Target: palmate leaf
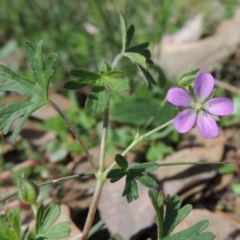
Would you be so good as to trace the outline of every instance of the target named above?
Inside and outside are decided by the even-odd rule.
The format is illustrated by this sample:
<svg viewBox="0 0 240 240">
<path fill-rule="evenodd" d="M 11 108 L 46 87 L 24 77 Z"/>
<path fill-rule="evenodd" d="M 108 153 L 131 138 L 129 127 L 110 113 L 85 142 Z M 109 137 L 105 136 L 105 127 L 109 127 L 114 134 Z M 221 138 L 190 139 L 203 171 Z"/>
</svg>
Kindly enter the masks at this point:
<svg viewBox="0 0 240 240">
<path fill-rule="evenodd" d="M 149 43 L 144 43 L 134 46 L 130 47 L 131 42 L 134 34 L 135 29 L 133 25 L 132 25 L 128 28 L 125 20 L 121 14 L 120 15 L 120 24 L 122 43 L 122 53 L 121 51 L 122 56 L 129 58 L 132 62 L 138 66 L 143 74 L 144 78 L 146 79 L 148 88 L 150 89 L 152 85 L 152 84 L 156 85 L 156 83 L 150 73 L 148 72 L 147 67 L 147 63 L 149 64 L 153 64 L 153 62 L 151 59 L 151 54 L 149 50 L 147 48 L 149 45 Z"/>
<path fill-rule="evenodd" d="M 45 209 L 42 203 L 39 207 L 37 212 L 35 232 L 36 232 L 37 240 L 48 239 L 60 239 L 69 236 L 71 230 L 69 226 L 71 224 L 68 222 L 62 222 L 52 226 L 59 216 L 61 212 L 59 205 L 55 204 L 50 206 L 50 207 L 45 210 Z"/>
<path fill-rule="evenodd" d="M 33 48 L 29 43 L 26 43 L 26 49 L 29 61 L 35 76 L 35 80 L 29 80 L 21 76 L 4 66 L 0 64 L 0 92 L 7 91 L 12 91 L 18 93 L 27 97 L 27 100 L 16 102 L 6 106 L 0 109 L 0 130 L 3 130 L 4 134 L 8 133 L 9 130 L 14 121 L 21 116 L 23 116 L 21 120 L 17 125 L 13 132 L 12 137 L 13 142 L 15 142 L 17 136 L 21 130 L 23 125 L 27 119 L 31 114 L 42 106 L 48 103 L 48 88 L 50 79 L 54 73 L 54 69 L 53 68 L 57 58 L 57 53 L 50 54 L 45 63 L 43 63 L 43 41 L 39 41 L 35 52 Z"/>
<path fill-rule="evenodd" d="M 149 188 L 157 188 L 158 186 L 157 182 L 151 177 L 146 174 L 146 173 L 155 171 L 159 168 L 158 164 L 152 162 L 140 164 L 132 166 L 128 166 L 128 162 L 127 161 L 122 155 L 118 154 L 117 154 L 115 158 L 116 163 L 117 163 L 120 168 L 113 169 L 108 173 L 107 178 L 113 183 L 119 180 L 124 176 L 126 176 L 126 180 L 124 189 L 122 195 L 122 196 L 126 196 L 126 198 L 129 203 L 137 199 L 139 195 L 138 192 L 138 188 L 137 181 L 141 183 L 143 185 Z"/>
<path fill-rule="evenodd" d="M 166 208 L 164 208 L 164 195 L 160 191 L 159 195 L 155 189 L 149 189 L 149 196 L 150 198 L 156 213 L 158 229 L 158 239 L 167 240 L 212 240 L 216 238 L 212 233 L 208 232 L 201 232 L 206 229 L 208 225 L 208 221 L 206 220 L 201 221 L 182 231 L 174 234 L 170 236 L 171 233 L 178 224 L 191 212 L 192 208 L 191 204 L 184 205 L 186 206 L 181 207 L 182 202 L 179 196 L 167 196 L 165 200 L 166 204 Z"/>
<path fill-rule="evenodd" d="M 79 79 L 68 81 L 64 86 L 65 88 L 70 89 L 76 89 L 84 87 L 90 85 L 94 87 L 88 96 L 85 106 L 89 108 L 93 108 L 93 110 L 98 111 L 102 110 L 106 106 L 107 102 L 106 95 L 106 88 L 110 89 L 113 91 L 120 93 L 127 91 L 129 89 L 129 85 L 127 80 L 121 78 L 123 72 L 119 71 L 110 69 L 108 64 L 105 62 L 103 67 L 99 73 L 90 72 L 82 69 L 74 69 L 70 71 L 71 75 Z"/>
<path fill-rule="evenodd" d="M 20 209 L 14 208 L 7 215 L 7 222 L 4 221 L 3 218 L 0 218 L 0 239 L 3 240 L 17 240 L 21 239 L 21 220 L 19 210 Z"/>
</svg>

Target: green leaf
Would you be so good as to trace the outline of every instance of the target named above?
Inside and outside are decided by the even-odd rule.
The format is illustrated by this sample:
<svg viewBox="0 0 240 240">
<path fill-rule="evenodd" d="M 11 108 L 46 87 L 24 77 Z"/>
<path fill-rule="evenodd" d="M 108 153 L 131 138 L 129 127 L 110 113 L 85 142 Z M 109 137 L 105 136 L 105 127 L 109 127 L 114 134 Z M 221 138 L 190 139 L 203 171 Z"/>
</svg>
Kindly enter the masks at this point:
<svg viewBox="0 0 240 240">
<path fill-rule="evenodd" d="M 216 236 L 212 233 L 210 232 L 202 232 L 200 235 L 200 239 L 198 240 L 214 240 Z"/>
<path fill-rule="evenodd" d="M 198 69 L 191 71 L 181 76 L 178 81 L 178 86 L 182 87 L 186 87 L 192 84 L 196 77 L 198 72 L 199 72 L 199 69 Z"/>
<path fill-rule="evenodd" d="M 178 212 L 181 206 L 181 200 L 179 196 L 176 195 L 172 197 L 168 196 L 167 195 L 166 202 L 167 202 L 166 211 L 164 222 L 163 231 L 163 237 L 164 237 L 170 234 L 173 229 L 173 228 L 172 224 L 175 219 L 178 215 Z"/>
<path fill-rule="evenodd" d="M 163 230 L 164 212 L 164 196 L 162 192 L 158 193 L 156 189 L 150 189 L 148 193 L 150 199 L 152 203 L 155 210 L 157 221 L 158 231 L 158 235 L 159 239 L 162 239 L 163 234 Z"/>
<path fill-rule="evenodd" d="M 135 52 L 139 53 L 145 49 L 150 45 L 148 44 L 150 43 L 146 42 L 129 48 L 126 50 L 129 52 Z"/>
<path fill-rule="evenodd" d="M 132 60 L 132 62 L 139 65 L 145 69 L 146 69 L 146 58 L 142 55 L 138 53 L 134 52 L 126 52 L 125 51 L 124 56 L 127 57 L 131 60 Z"/>
<path fill-rule="evenodd" d="M 0 64 L 0 80 L 3 84 L 0 84 L 0 92 L 7 91 L 11 91 L 16 92 L 27 97 L 29 99 L 10 104 L 0 109 L 0 130 L 3 130 L 4 134 L 8 133 L 10 128 L 13 123 L 18 117 L 23 116 L 21 120 L 16 127 L 12 135 L 13 142 L 15 142 L 18 134 L 21 130 L 23 125 L 27 119 L 31 114 L 42 106 L 48 103 L 48 87 L 50 79 L 54 72 L 53 67 L 55 63 L 57 56 L 55 53 L 50 55 L 44 65 L 43 62 L 43 50 L 42 46 L 44 41 L 39 41 L 35 52 L 33 48 L 29 43 L 26 43 L 26 49 L 29 61 L 32 68 L 35 76 L 35 80 L 29 80 L 17 74 L 6 67 Z"/>
<path fill-rule="evenodd" d="M 146 162 L 148 163 L 144 163 L 131 166 L 130 167 L 129 169 L 141 170 L 141 172 L 151 172 L 156 171 L 159 167 L 159 165 L 157 163 L 153 162 Z"/>
<path fill-rule="evenodd" d="M 74 69 L 70 71 L 70 73 L 71 75 L 79 78 L 80 79 L 69 81 L 66 83 L 65 83 L 64 87 L 68 89 L 78 89 L 89 85 L 93 85 L 95 84 L 97 80 L 101 78 L 101 75 L 97 73 L 91 72 L 81 69 Z"/>
<path fill-rule="evenodd" d="M 23 233 L 21 240 L 29 240 L 34 239 L 35 240 L 36 238 L 35 234 L 33 233 L 29 233 L 29 226 L 27 226 Z M 30 234 L 34 236 L 33 237 L 29 236 Z"/>
<path fill-rule="evenodd" d="M 86 80 L 84 79 L 91 80 L 96 80 L 100 78 L 100 74 L 94 72 L 86 71 L 88 70 L 78 69 L 72 69 L 70 72 L 71 75 L 79 78 L 80 79 Z"/>
<path fill-rule="evenodd" d="M 133 37 L 134 33 L 135 30 L 134 25 L 132 25 L 128 28 L 127 33 L 126 48 L 129 48 L 131 41 Z"/>
<path fill-rule="evenodd" d="M 146 80 L 148 89 L 151 89 L 152 85 L 153 83 L 153 85 L 157 85 L 151 74 L 144 68 L 142 66 L 138 65 L 138 66 Z"/>
<path fill-rule="evenodd" d="M 139 176 L 136 176 L 136 178 L 140 183 L 149 188 L 157 188 L 158 186 L 157 182 L 152 178 L 147 175 L 143 175 Z"/>
<path fill-rule="evenodd" d="M 203 220 L 199 222 L 190 227 L 189 228 L 177 233 L 162 239 L 167 240 L 202 240 L 200 239 L 208 240 L 212 240 L 216 237 L 213 234 L 209 233 L 207 235 L 204 233 L 199 233 L 202 231 L 207 228 L 209 223 L 208 222 L 207 220 Z M 209 237 L 206 239 L 201 237 Z M 203 234 L 202 236 L 200 235 Z"/>
<path fill-rule="evenodd" d="M 61 210 L 59 206 L 60 205 L 55 204 L 53 205 L 52 205 L 45 211 L 44 216 L 42 220 L 42 223 L 39 229 L 39 232 L 44 232 L 56 221 L 59 216 L 61 212 Z"/>
<path fill-rule="evenodd" d="M 124 176 L 126 175 L 125 171 L 122 170 L 122 169 L 116 168 L 118 169 L 113 169 L 107 174 L 107 178 L 111 180 L 109 181 L 113 183 L 119 180 Z"/>
<path fill-rule="evenodd" d="M 128 162 L 122 155 L 118 154 L 117 154 L 115 158 L 115 160 L 120 167 L 121 169 L 126 170 L 127 170 L 128 166 Z"/>
<path fill-rule="evenodd" d="M 122 196 L 126 196 L 128 203 L 132 202 L 132 201 L 137 199 L 139 195 L 138 194 L 138 188 L 137 183 L 135 179 L 128 175 L 127 174 L 126 181 L 126 182 L 124 190 L 122 194 Z"/>
<path fill-rule="evenodd" d="M 127 28 L 126 23 L 122 15 L 120 14 L 119 13 L 120 21 L 121 32 L 122 38 L 122 53 L 124 53 L 126 49 L 127 33 Z"/>
<path fill-rule="evenodd" d="M 19 210 L 20 209 L 14 208 L 7 214 L 7 222 L 5 222 L 3 218 L 0 218 L 0 232 L 1 240 L 20 240 L 21 238 L 21 220 Z"/>
<path fill-rule="evenodd" d="M 167 204 L 167 209 L 164 222 L 163 229 L 164 229 L 163 236 L 168 236 L 181 221 L 191 212 L 192 208 L 193 207 L 189 204 L 187 205 L 186 205 L 179 210 L 178 211 L 177 206 L 175 210 L 174 207 L 175 207 L 174 205 L 168 206 Z"/>
<path fill-rule="evenodd" d="M 21 219 L 19 211 L 19 209 L 15 208 L 13 209 L 12 210 L 12 211 L 7 214 L 7 218 L 12 228 L 15 235 L 16 240 L 21 238 Z"/>
<path fill-rule="evenodd" d="M 155 210 L 157 218 L 158 232 L 158 239 L 169 240 L 213 240 L 215 236 L 211 233 L 201 233 L 208 225 L 208 221 L 204 220 L 182 231 L 177 233 L 170 236 L 171 233 L 178 224 L 189 214 L 193 207 L 189 204 L 184 206 L 180 209 L 181 205 L 181 201 L 180 197 L 176 195 L 172 197 L 168 195 L 165 200 L 166 202 L 166 209 L 164 214 L 164 196 L 161 192 L 159 195 L 155 189 L 149 189 L 149 196 Z"/>
<path fill-rule="evenodd" d="M 107 104 L 105 88 L 106 87 L 102 86 L 101 82 L 98 80 L 96 84 L 93 88 L 87 99 L 86 103 L 86 107 L 89 108 L 93 108 L 93 110 L 98 112 L 99 111 L 103 109 L 106 105 Z"/>
<path fill-rule="evenodd" d="M 89 94 L 85 105 L 89 108 L 93 108 L 95 111 L 99 111 L 103 109 L 106 105 L 107 101 L 106 100 L 106 94 L 105 89 L 108 88 L 116 92 L 122 93 L 129 89 L 129 85 L 127 80 L 121 79 L 122 73 L 121 71 L 113 70 L 109 70 L 109 65 L 105 62 L 102 70 L 99 74 L 80 69 L 75 69 L 71 70 L 71 74 L 80 79 L 68 81 L 64 86 L 65 88 L 70 89 L 76 89 L 84 87 L 89 85 L 93 85 L 93 88 L 90 94 Z"/>
<path fill-rule="evenodd" d="M 102 77 L 102 80 L 105 86 L 116 92 L 117 92 L 121 93 L 126 91 L 129 90 L 129 84 L 127 80 L 117 78 L 119 77 L 119 72 L 114 73 L 110 72 L 108 74 L 104 74 Z"/>
<path fill-rule="evenodd" d="M 35 229 L 35 233 L 37 234 L 42 224 L 44 215 L 44 210 L 45 212 L 44 205 L 42 204 L 38 207 L 36 217 Z"/>
<path fill-rule="evenodd" d="M 46 231 L 38 234 L 37 237 L 41 237 L 52 239 L 59 239 L 63 238 L 68 237 L 71 231 L 70 224 L 71 223 L 66 221 L 57 224 L 50 228 Z"/>
</svg>

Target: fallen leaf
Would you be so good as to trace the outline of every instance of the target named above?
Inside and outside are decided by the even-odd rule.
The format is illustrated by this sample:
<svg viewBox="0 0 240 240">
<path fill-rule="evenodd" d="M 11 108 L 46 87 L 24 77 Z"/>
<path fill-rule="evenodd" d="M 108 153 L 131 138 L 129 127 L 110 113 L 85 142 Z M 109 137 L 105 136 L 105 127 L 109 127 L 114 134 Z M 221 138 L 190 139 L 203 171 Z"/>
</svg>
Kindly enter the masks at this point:
<svg viewBox="0 0 240 240">
<path fill-rule="evenodd" d="M 216 30 L 215 34 L 211 36 L 192 43 L 174 43 L 164 42 L 158 46 L 154 46 L 153 49 L 159 48 L 162 50 L 155 50 L 153 53 L 152 58 L 154 62 L 162 67 L 164 71 L 168 78 L 175 81 L 183 74 L 189 71 L 196 69 L 200 69 L 200 71 L 204 71 L 211 72 L 220 66 L 227 59 L 235 52 L 239 45 L 240 41 L 240 33 L 239 29 L 240 21 L 240 11 L 238 8 L 233 18 L 223 21 Z M 159 51 L 161 54 L 159 58 Z"/>
<path fill-rule="evenodd" d="M 197 14 L 194 18 L 187 21 L 185 25 L 174 34 L 170 35 L 171 34 L 164 35 L 163 40 L 162 38 L 163 43 L 187 43 L 194 42 L 200 38 L 202 34 L 203 20 L 203 14 L 199 13 L 201 14 Z"/>
</svg>

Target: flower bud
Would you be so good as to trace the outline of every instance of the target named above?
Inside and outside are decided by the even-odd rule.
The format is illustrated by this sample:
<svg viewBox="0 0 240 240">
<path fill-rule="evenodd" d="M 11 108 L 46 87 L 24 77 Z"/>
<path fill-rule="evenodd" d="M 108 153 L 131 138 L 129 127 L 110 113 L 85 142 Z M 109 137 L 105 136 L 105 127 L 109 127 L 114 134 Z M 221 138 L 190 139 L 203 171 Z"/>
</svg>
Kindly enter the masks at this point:
<svg viewBox="0 0 240 240">
<path fill-rule="evenodd" d="M 38 186 L 35 182 L 31 180 L 26 178 L 23 173 L 23 175 L 18 175 L 18 193 L 20 200 L 31 205 L 35 203 L 39 195 L 39 188 Z"/>
</svg>

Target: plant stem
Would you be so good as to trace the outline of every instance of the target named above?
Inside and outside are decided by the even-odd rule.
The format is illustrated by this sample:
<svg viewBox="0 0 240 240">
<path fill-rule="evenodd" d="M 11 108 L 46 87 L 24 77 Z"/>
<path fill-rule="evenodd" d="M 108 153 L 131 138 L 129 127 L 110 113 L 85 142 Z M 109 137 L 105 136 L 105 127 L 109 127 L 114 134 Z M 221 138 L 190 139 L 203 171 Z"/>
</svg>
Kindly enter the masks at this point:
<svg viewBox="0 0 240 240">
<path fill-rule="evenodd" d="M 88 214 L 84 227 L 82 234 L 80 239 L 83 240 L 87 240 L 89 232 L 91 229 L 92 225 L 95 215 L 98 203 L 99 198 L 105 181 L 107 179 L 100 177 L 102 178 L 98 178 L 97 176 L 97 181 L 95 189 L 93 196 L 93 197 L 89 210 Z"/>
<path fill-rule="evenodd" d="M 90 173 L 77 174 L 65 177 L 52 180 L 51 180 L 38 184 L 38 187 L 45 186 L 43 185 L 48 185 L 54 183 L 61 182 L 63 181 L 81 177 L 94 175 L 94 173 L 92 172 L 88 172 Z M 11 194 L 6 197 L 1 199 L 0 202 L 1 203 L 16 195 L 17 195 L 18 191 L 15 191 L 15 192 Z"/>
<path fill-rule="evenodd" d="M 103 121 L 103 125 L 101 141 L 100 151 L 99 164 L 99 170 L 97 170 L 101 172 L 102 173 L 104 171 L 105 163 L 106 144 L 107 142 L 108 130 L 109 114 L 110 96 L 110 90 L 108 89 L 106 89 L 106 94 L 107 104 L 104 110 Z"/>
<path fill-rule="evenodd" d="M 110 97 L 110 90 L 106 88 L 106 92 L 107 104 L 104 110 L 103 121 L 103 125 L 100 150 L 99 162 L 99 166 L 98 171 L 96 175 L 97 179 L 97 181 L 93 197 L 86 220 L 81 238 L 81 240 L 86 240 L 93 223 L 99 199 L 106 177 L 103 173 L 104 173 L 105 163 L 106 146 L 108 133 L 109 113 Z"/>
<path fill-rule="evenodd" d="M 160 104 L 153 114 L 147 121 L 141 129 L 140 131 L 141 133 L 145 131 L 147 128 L 149 126 L 159 113 L 166 103 L 166 97 Z"/>
<path fill-rule="evenodd" d="M 114 70 L 121 60 L 123 56 L 123 54 L 121 53 L 117 55 L 114 60 L 112 64 L 112 70 Z"/>
<path fill-rule="evenodd" d="M 63 118 L 67 124 L 69 128 L 75 137 L 79 142 L 84 151 L 91 166 L 94 172 L 97 172 L 97 168 L 94 163 L 90 154 L 81 137 L 78 132 L 75 128 L 74 126 L 68 118 L 64 113 L 54 102 L 50 101 L 49 102 L 53 108 L 54 107 L 57 111 Z"/>
<path fill-rule="evenodd" d="M 156 128 L 152 130 L 147 133 L 142 135 L 141 137 L 140 135 L 141 140 L 142 140 L 148 137 L 154 133 L 159 131 L 171 124 L 173 121 L 174 120 L 171 120 L 169 121 L 164 124 L 163 124 Z"/>
<path fill-rule="evenodd" d="M 171 120 L 167 122 L 152 130 L 145 134 L 139 135 L 139 132 L 132 143 L 123 151 L 121 155 L 124 156 L 136 145 L 143 140 L 148 137 L 152 134 L 156 132 L 161 130 L 171 124 L 173 120 Z M 113 162 L 105 171 L 105 173 L 104 171 L 105 176 L 109 173 L 111 169 L 113 169 L 116 164 L 116 162 Z"/>
</svg>

